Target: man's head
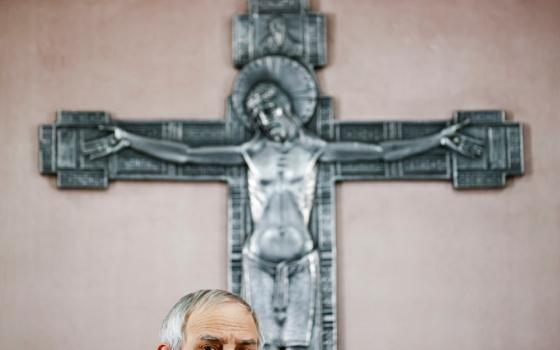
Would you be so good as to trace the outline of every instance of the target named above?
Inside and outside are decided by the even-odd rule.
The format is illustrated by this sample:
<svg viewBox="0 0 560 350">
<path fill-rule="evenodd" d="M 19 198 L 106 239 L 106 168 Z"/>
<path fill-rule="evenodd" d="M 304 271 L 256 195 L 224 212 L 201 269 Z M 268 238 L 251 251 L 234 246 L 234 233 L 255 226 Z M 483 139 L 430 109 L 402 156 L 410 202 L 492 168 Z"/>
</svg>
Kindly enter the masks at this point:
<svg viewBox="0 0 560 350">
<path fill-rule="evenodd" d="M 247 109 L 259 128 L 268 138 L 277 142 L 283 142 L 294 137 L 297 133 L 301 126 L 299 119 L 292 114 L 292 107 L 289 97 L 277 85 L 270 83 L 259 83 L 250 92 L 246 100 L 246 105 Z"/>
<path fill-rule="evenodd" d="M 207 350 L 257 350 L 262 343 L 260 330 L 257 318 L 251 307 L 241 298 L 231 293 L 220 290 L 201 290 L 182 297 L 172 308 L 166 317 L 162 325 L 159 344 L 156 350 L 192 350 L 196 349 Z"/>
</svg>

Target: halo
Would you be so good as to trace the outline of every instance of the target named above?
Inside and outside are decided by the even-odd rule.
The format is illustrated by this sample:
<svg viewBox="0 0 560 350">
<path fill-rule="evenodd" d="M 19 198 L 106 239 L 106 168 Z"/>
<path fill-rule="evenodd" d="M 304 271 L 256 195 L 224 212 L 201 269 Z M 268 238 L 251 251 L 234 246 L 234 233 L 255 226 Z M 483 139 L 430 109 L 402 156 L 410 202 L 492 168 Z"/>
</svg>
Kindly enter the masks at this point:
<svg viewBox="0 0 560 350">
<path fill-rule="evenodd" d="M 239 74 L 234 84 L 231 97 L 233 110 L 238 118 L 249 128 L 254 128 L 254 123 L 245 105 L 246 101 L 248 95 L 257 84 L 262 83 L 272 83 L 278 86 L 287 94 L 292 106 L 292 110 L 297 117 L 301 119 L 303 125 L 313 116 L 317 102 L 318 92 L 317 85 L 311 72 L 303 65 L 297 61 L 283 56 L 267 56 L 253 61 L 246 65 Z"/>
</svg>

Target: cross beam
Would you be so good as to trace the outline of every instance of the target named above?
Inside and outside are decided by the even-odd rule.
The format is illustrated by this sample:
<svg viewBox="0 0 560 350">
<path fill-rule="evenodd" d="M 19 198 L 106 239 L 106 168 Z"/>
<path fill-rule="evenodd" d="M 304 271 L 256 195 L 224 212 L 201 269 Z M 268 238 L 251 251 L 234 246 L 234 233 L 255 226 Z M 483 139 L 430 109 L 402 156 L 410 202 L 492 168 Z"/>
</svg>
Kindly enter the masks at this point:
<svg viewBox="0 0 560 350">
<path fill-rule="evenodd" d="M 506 177 L 523 175 L 523 129 L 519 123 L 507 122 L 503 111 L 458 111 L 451 121 L 356 122 L 352 121 L 335 121 L 332 117 L 331 99 L 322 97 L 316 114 L 307 129 L 329 141 L 348 141 L 368 143 L 378 143 L 388 140 L 409 139 L 433 134 L 452 122 L 459 122 L 469 118 L 471 125 L 465 133 L 482 140 L 488 145 L 487 151 L 479 158 L 470 158 L 442 149 L 436 149 L 421 155 L 394 162 L 372 161 L 341 162 L 335 163 L 333 176 L 337 181 L 344 180 L 439 180 L 452 179 L 454 187 L 458 189 L 502 187 L 506 186 Z M 225 121 L 157 121 L 145 122 L 115 121 L 105 112 L 60 111 L 55 124 L 42 125 L 40 129 L 40 172 L 44 174 L 56 174 L 59 188 L 106 188 L 111 180 L 203 180 L 228 181 L 228 167 L 219 165 L 184 164 L 180 165 L 155 159 L 132 150 L 127 150 L 107 158 L 91 160 L 81 151 L 83 142 L 103 136 L 98 125 L 116 125 L 143 136 L 185 143 L 193 147 L 214 145 L 238 144 L 248 140 L 249 133 L 237 124 L 231 113 Z"/>
</svg>

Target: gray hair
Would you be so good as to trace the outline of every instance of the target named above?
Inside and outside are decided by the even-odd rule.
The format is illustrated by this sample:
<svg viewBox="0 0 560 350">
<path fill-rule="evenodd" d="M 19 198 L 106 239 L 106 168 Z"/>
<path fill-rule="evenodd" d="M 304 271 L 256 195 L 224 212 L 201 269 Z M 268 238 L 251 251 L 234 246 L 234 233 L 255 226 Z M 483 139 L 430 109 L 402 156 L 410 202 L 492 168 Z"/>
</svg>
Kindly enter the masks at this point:
<svg viewBox="0 0 560 350">
<path fill-rule="evenodd" d="M 258 319 L 252 307 L 244 300 L 240 297 L 232 293 L 225 291 L 216 289 L 214 290 L 200 290 L 183 296 L 171 309 L 163 321 L 160 334 L 160 341 L 169 345 L 172 350 L 180 350 L 183 344 L 186 325 L 189 317 L 194 311 L 206 306 L 212 306 L 228 302 L 234 302 L 244 306 L 253 318 L 258 332 L 258 348 L 262 345 L 263 341 Z"/>
</svg>

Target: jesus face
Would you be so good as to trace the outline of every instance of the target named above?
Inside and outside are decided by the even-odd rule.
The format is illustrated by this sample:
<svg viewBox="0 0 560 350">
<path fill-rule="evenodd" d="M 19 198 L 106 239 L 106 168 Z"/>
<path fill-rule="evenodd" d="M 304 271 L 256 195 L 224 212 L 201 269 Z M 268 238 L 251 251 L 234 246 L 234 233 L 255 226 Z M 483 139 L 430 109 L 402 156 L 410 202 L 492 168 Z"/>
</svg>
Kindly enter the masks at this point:
<svg viewBox="0 0 560 350">
<path fill-rule="evenodd" d="M 294 128 L 293 123 L 286 114 L 283 108 L 276 106 L 271 106 L 271 108 L 267 108 L 260 111 L 257 116 L 257 123 L 262 133 L 270 139 L 276 142 L 282 143 L 294 136 Z"/>
<path fill-rule="evenodd" d="M 293 138 L 297 135 L 299 129 L 299 125 L 295 120 L 291 113 L 291 104 L 288 96 L 279 89 L 276 85 L 269 83 L 261 83 L 254 88 L 247 100 L 247 107 L 251 114 L 255 119 L 256 124 L 264 136 L 275 142 L 282 143 Z"/>
</svg>

